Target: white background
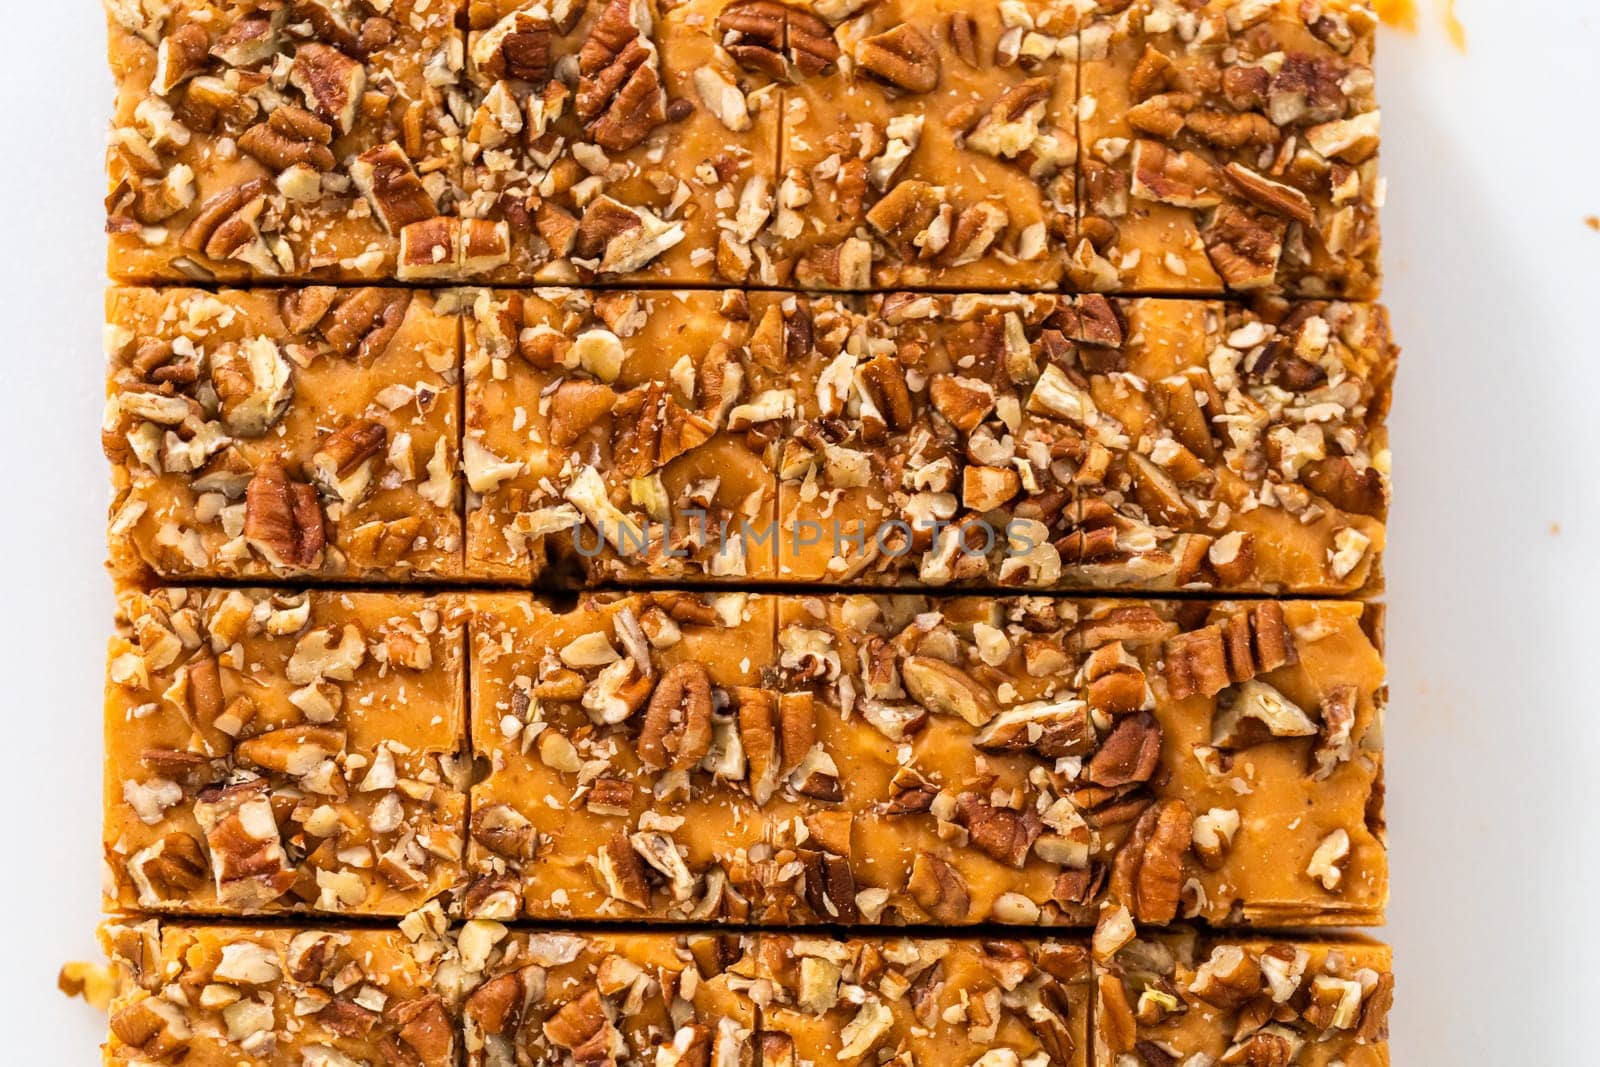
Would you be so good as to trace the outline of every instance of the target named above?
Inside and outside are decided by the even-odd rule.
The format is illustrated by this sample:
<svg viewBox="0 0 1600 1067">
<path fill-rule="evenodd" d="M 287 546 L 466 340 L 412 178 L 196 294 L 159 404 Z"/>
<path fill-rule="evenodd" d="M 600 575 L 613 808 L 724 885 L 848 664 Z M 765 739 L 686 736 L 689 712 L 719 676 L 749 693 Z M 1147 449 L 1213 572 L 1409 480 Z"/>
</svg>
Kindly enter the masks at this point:
<svg viewBox="0 0 1600 1067">
<path fill-rule="evenodd" d="M 1600 418 L 1600 235 L 1582 221 L 1600 213 L 1600 12 L 1591 0 L 1459 0 L 1470 44 L 1464 54 L 1450 46 L 1428 0 L 1418 35 L 1384 31 L 1379 71 L 1390 194 L 1385 217 L 1389 302 L 1404 352 L 1392 425 L 1397 491 L 1388 560 L 1392 689 L 1388 736 L 1393 895 L 1388 934 L 1400 956 L 1393 1057 L 1400 1066 L 1595 1062 L 1593 968 L 1600 861 L 1600 520 L 1594 425 Z M 0 600 L 0 839 L 5 859 L 0 889 L 0 997 L 7 1063 L 75 1067 L 95 1064 L 103 1019 L 53 989 L 60 961 L 93 956 L 99 880 L 99 702 L 111 589 L 101 570 L 107 477 L 99 448 L 103 266 L 101 147 L 110 91 L 99 5 L 92 0 L 5 1 L 9 55 L 0 69 L 0 389 L 10 398 L 0 419 L 0 553 L 6 581 Z"/>
</svg>

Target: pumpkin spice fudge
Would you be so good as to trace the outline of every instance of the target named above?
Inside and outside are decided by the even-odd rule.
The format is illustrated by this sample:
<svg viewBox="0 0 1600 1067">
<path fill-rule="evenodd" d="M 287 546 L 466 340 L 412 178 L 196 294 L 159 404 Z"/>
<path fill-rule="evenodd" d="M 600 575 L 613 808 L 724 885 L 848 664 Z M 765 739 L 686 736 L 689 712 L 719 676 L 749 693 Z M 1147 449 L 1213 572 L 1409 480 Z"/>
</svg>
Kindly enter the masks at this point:
<svg viewBox="0 0 1600 1067">
<path fill-rule="evenodd" d="M 806 791 L 827 798 L 838 792 L 837 771 L 813 745 L 810 703 L 802 693 L 784 700 L 761 685 L 771 664 L 776 605 L 773 598 L 739 593 L 586 594 L 570 611 L 555 611 L 524 595 L 473 597 L 472 654 L 473 746 L 488 773 L 473 789 L 468 863 L 472 876 L 461 897 L 467 915 L 498 919 L 635 919 L 780 921 L 809 914 L 803 878 L 825 862 L 816 845 L 797 851 L 797 814 L 826 813 L 823 805 L 801 806 Z"/>
<path fill-rule="evenodd" d="M 1353 602 L 1187 602 L 838 596 L 783 599 L 779 611 L 778 688 L 811 697 L 817 742 L 840 769 L 838 805 L 849 831 L 838 883 L 867 922 L 1097 925 L 1107 939 L 1186 916 L 1221 925 L 1370 924 L 1381 920 L 1386 897 L 1381 734 L 1384 682 L 1372 610 Z"/>
<path fill-rule="evenodd" d="M 110 56 L 117 94 L 108 158 L 110 192 L 106 202 L 111 276 L 124 282 L 229 282 L 278 279 L 350 281 L 394 279 L 449 204 L 454 155 L 446 99 L 462 65 L 457 0 L 302 0 L 243 3 L 239 0 L 108 0 Z M 468 231 L 475 245 L 497 246 L 499 262 L 507 256 L 505 231 L 484 222 Z"/>
<path fill-rule="evenodd" d="M 748 992 L 754 973 L 754 938 L 713 932 L 616 934 L 510 931 L 498 922 L 468 921 L 459 931 L 460 963 L 466 994 L 462 1010 L 466 1067 L 555 1067 L 576 1063 L 609 1063 L 631 1067 L 753 1066 L 757 1007 Z"/>
<path fill-rule="evenodd" d="M 491 281 L 575 284 L 594 280 L 737 284 L 775 280 L 765 230 L 772 213 L 778 148 L 777 83 L 783 64 L 735 62 L 751 48 L 735 40 L 765 41 L 783 32 L 754 24 L 752 4 L 705 0 L 680 3 L 643 0 L 476 0 L 467 4 L 466 75 L 462 92 L 451 97 L 462 163 L 454 176 L 460 219 L 434 219 L 447 249 L 455 238 L 452 228 L 490 228 L 509 241 L 508 254 L 482 263 Z M 430 270 L 420 247 L 402 261 L 402 278 L 461 277 L 451 253 Z"/>
<path fill-rule="evenodd" d="M 400 916 L 450 892 L 460 875 L 466 816 L 464 621 L 456 598 L 336 592 L 167 589 L 121 593 L 107 679 L 104 840 L 108 904 L 129 911 L 222 916 L 305 914 Z"/>
<path fill-rule="evenodd" d="M 779 580 L 895 585 L 1344 594 L 1377 589 L 1388 497 L 1387 410 L 1396 357 L 1385 311 L 1376 305 L 1316 302 L 1239 307 L 1206 301 L 1047 296 L 891 293 L 849 302 L 829 298 L 789 303 L 784 362 L 796 402 L 779 463 Z"/>
<path fill-rule="evenodd" d="M 1388 1067 L 1388 1014 L 1395 994 L 1391 952 L 1385 946 L 1359 940 L 1327 941 L 1245 939 L 1179 930 L 1140 937 L 1095 962 L 1094 1067 L 1158 1064 L 1303 1064 L 1318 1067 Z"/>
<path fill-rule="evenodd" d="M 1383 195 L 1378 170 L 1380 120 L 1372 67 L 1376 17 L 1368 0 L 1206 0 L 1194 4 L 1168 0 L 1101 0 L 1099 12 L 1086 16 L 1081 39 L 1080 121 L 1082 219 L 1068 274 L 1077 291 L 1219 293 L 1272 291 L 1310 298 L 1375 299 L 1380 285 L 1378 208 Z"/>
<path fill-rule="evenodd" d="M 457 1015 L 449 996 L 455 951 L 441 911 L 414 914 L 392 929 L 353 929 L 204 926 L 153 920 L 115 920 L 102 927 L 101 940 L 110 960 L 117 991 L 110 1008 L 110 1036 L 103 1048 L 106 1067 L 181 1063 L 187 1067 L 231 1067 L 241 1063 L 302 1064 L 312 1067 L 454 1067 L 460 1043 Z"/>
<path fill-rule="evenodd" d="M 760 1052 L 766 1067 L 844 1067 L 860 1063 L 963 1064 L 986 1067 L 1085 1067 L 1089 1064 L 1090 960 L 1086 945 L 1068 942 L 902 938 L 838 940 L 822 936 L 773 933 L 760 936 L 757 992 L 762 998 Z"/>
<path fill-rule="evenodd" d="M 431 294 L 391 289 L 309 288 L 290 290 L 113 289 L 107 297 L 108 399 L 102 439 L 113 468 L 114 499 L 110 511 L 112 568 L 121 579 L 248 579 L 318 577 L 373 581 L 453 579 L 461 575 L 463 538 L 458 485 L 459 324 Z"/>
<path fill-rule="evenodd" d="M 466 419 L 464 463 L 468 486 L 467 569 L 473 578 L 525 582 L 767 581 L 774 575 L 776 484 L 771 472 L 779 435 L 792 405 L 792 391 L 775 387 L 773 346 L 781 343 L 781 316 L 761 311 L 783 298 L 730 291 L 540 289 L 529 292 L 469 291 L 459 297 L 471 303 L 466 330 Z"/>
<path fill-rule="evenodd" d="M 977 6 L 948 0 L 890 0 L 872 5 L 814 2 L 786 12 L 793 85 L 784 91 L 782 169 L 772 224 L 782 280 L 809 289 L 859 289 L 888 287 L 1053 288 L 1063 276 L 1075 215 L 1077 4 L 1041 0 Z M 779 7 L 757 0 L 734 5 L 751 12 Z"/>
</svg>

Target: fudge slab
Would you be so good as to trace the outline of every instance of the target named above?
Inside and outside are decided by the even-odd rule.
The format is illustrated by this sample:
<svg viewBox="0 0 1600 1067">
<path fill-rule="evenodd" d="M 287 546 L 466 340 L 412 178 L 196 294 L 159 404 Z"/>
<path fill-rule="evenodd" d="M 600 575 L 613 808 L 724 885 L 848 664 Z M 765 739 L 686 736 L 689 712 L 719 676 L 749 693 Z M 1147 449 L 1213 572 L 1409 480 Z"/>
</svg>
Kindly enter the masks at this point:
<svg viewBox="0 0 1600 1067">
<path fill-rule="evenodd" d="M 114 472 L 110 532 L 113 571 L 123 580 L 290 579 L 309 577 L 372 581 L 451 580 L 461 576 L 463 544 L 459 476 L 459 320 L 433 294 L 392 289 L 313 287 L 291 290 L 112 289 L 107 296 L 108 400 L 101 439 Z"/>
<path fill-rule="evenodd" d="M 459 219 L 434 221 L 463 230 L 442 239 L 446 249 L 478 230 L 495 235 L 481 259 L 468 247 L 430 267 L 425 245 L 408 251 L 402 262 L 402 278 L 447 278 L 473 274 L 496 282 L 574 284 L 594 280 L 737 284 L 776 280 L 766 230 L 774 208 L 779 131 L 777 82 L 784 72 L 765 63 L 737 64 L 724 43 L 742 26 L 758 40 L 771 40 L 771 32 L 752 27 L 742 9 L 780 6 L 706 0 L 672 3 L 643 0 L 531 3 L 520 0 L 488 0 L 467 5 L 466 73 L 451 110 L 460 133 L 461 164 L 453 178 Z"/>
<path fill-rule="evenodd" d="M 110 645 L 106 708 L 105 831 L 108 906 L 156 913 L 229 916 L 300 914 L 402 916 L 451 890 L 460 876 L 466 818 L 465 625 L 457 599 L 368 593 L 165 589 L 147 593 L 124 591 L 119 598 L 117 631 Z"/>
<path fill-rule="evenodd" d="M 760 1040 L 762 1062 L 769 1067 L 838 1067 L 866 1063 L 981 1065 L 985 1067 L 1085 1067 L 1089 1064 L 1090 958 L 1085 945 L 1061 941 L 951 940 L 925 938 L 839 939 L 795 934 L 761 935 L 757 971 L 763 1000 Z"/>
<path fill-rule="evenodd" d="M 108 0 L 110 64 L 118 88 L 108 155 L 110 193 L 106 203 L 112 278 L 133 283 L 212 282 L 283 279 L 357 282 L 396 278 L 403 250 L 448 206 L 456 148 L 446 99 L 462 64 L 458 0 L 308 0 L 265 4 L 223 0 Z"/>
<path fill-rule="evenodd" d="M 810 712 L 802 697 L 781 705 L 761 680 L 772 664 L 776 603 L 771 597 L 729 593 L 643 593 L 584 595 L 570 611 L 556 611 L 524 595 L 474 597 L 471 668 L 474 755 L 487 765 L 487 777 L 473 789 L 469 884 L 461 896 L 466 915 L 498 919 L 635 919 L 779 921 L 809 915 L 802 886 L 807 864 L 794 847 L 794 815 L 807 810 L 789 799 L 808 784 L 799 767 L 813 761 Z"/>
<path fill-rule="evenodd" d="M 1391 952 L 1386 946 L 1359 940 L 1314 941 L 1253 939 L 1183 930 L 1141 937 L 1095 963 L 1095 1066 L 1207 1063 L 1230 1064 L 1294 1063 L 1317 1067 L 1388 1067 L 1388 1019 L 1394 993 Z"/>
<path fill-rule="evenodd" d="M 370 929 L 204 926 L 156 920 L 111 920 L 100 931 L 116 985 L 103 1061 L 108 1067 L 181 1064 L 191 1067 L 232 1067 L 242 1063 L 346 1067 L 454 1067 L 460 1044 L 457 1016 L 449 998 L 455 951 L 441 912 L 412 916 L 394 928 Z"/>
<path fill-rule="evenodd" d="M 772 469 L 793 393 L 774 381 L 785 369 L 771 352 L 782 339 L 781 296 L 730 291 L 598 291 L 554 288 L 525 292 L 467 291 L 465 472 L 469 490 L 466 567 L 474 579 L 568 583 L 771 580 L 775 571 L 776 484 Z"/>
<path fill-rule="evenodd" d="M 1230 925 L 1371 924 L 1381 921 L 1388 886 L 1382 816 L 1381 720 L 1385 689 L 1373 610 L 1352 602 L 1190 602 L 844 596 L 783 599 L 779 609 L 778 688 L 811 695 L 818 745 L 840 769 L 836 816 L 849 828 L 830 892 L 849 922 L 1097 925 L 1109 932 L 1189 918 Z"/>
<path fill-rule="evenodd" d="M 795 83 L 784 90 L 782 173 L 772 225 L 783 280 L 807 289 L 860 289 L 894 287 L 1054 288 L 1061 279 L 1075 226 L 1077 5 L 1036 0 L 994 5 L 938 0 L 890 0 L 869 6 L 815 2 L 786 12 Z M 735 5 L 754 10 L 777 6 L 758 2 Z"/>
<path fill-rule="evenodd" d="M 557 1067 L 577 1063 L 612 1063 L 622 1067 L 691 1067 L 700 1063 L 724 1067 L 753 1067 L 757 1006 L 749 991 L 755 971 L 755 938 L 714 932 L 616 934 L 509 931 L 498 923 L 479 920 L 460 928 L 459 943 L 465 998 L 462 1010 L 466 1067 Z"/>
<path fill-rule="evenodd" d="M 1378 171 L 1380 121 L 1372 65 L 1377 18 L 1367 0 L 1335 0 L 1310 5 L 1294 0 L 1206 0 L 1200 3 L 1138 0 L 1108 3 L 1084 20 L 1079 107 L 1081 226 L 1068 274 L 1076 291 L 1239 293 L 1276 292 L 1311 298 L 1375 299 L 1380 286 L 1378 210 L 1382 192 Z"/>
<path fill-rule="evenodd" d="M 1389 491 L 1386 419 L 1396 359 L 1385 310 L 1375 305 L 1312 301 L 1245 308 L 1212 301 L 1051 296 L 893 293 L 849 300 L 826 298 L 791 301 L 784 359 L 795 399 L 779 467 L 779 580 L 931 587 L 969 585 L 1047 589 L 1196 591 L 1340 595 L 1377 589 Z"/>
</svg>

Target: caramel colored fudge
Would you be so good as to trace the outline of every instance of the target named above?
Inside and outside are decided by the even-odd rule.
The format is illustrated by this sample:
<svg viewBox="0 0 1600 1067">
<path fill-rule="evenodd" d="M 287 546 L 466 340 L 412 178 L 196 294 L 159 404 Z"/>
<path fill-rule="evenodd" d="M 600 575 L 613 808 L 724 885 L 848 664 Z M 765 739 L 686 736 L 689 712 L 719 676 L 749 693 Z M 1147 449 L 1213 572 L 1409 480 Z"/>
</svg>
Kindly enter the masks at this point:
<svg viewBox="0 0 1600 1067">
<path fill-rule="evenodd" d="M 766 228 L 773 211 L 778 147 L 777 88 L 782 65 L 736 63 L 725 43 L 750 21 L 739 10 L 753 5 L 706 0 L 672 3 L 655 0 L 485 0 L 468 4 L 464 95 L 454 101 L 462 163 L 457 179 L 460 219 L 431 223 L 446 228 L 435 268 L 424 244 L 405 250 L 402 278 L 460 277 L 463 262 L 496 281 L 559 283 L 626 280 L 698 283 L 774 280 Z M 465 245 L 474 230 L 494 235 L 480 257 Z"/>
<path fill-rule="evenodd" d="M 473 789 L 469 885 L 462 896 L 467 915 L 498 919 L 634 919 L 783 921 L 827 912 L 806 899 L 806 885 L 819 905 L 830 863 L 803 816 L 827 836 L 827 799 L 838 794 L 838 769 L 815 746 L 809 697 L 761 688 L 772 661 L 775 599 L 745 594 L 640 593 L 583 596 L 572 610 L 559 613 L 525 596 L 475 596 L 472 642 L 473 744 L 488 776 Z"/>
<path fill-rule="evenodd" d="M 853 303 L 825 299 L 791 304 L 788 336 L 806 339 L 783 354 L 797 396 L 779 467 L 780 579 L 931 587 L 961 585 L 1104 590 L 1122 589 L 1343 594 L 1377 589 L 1389 491 L 1386 419 L 1396 355 L 1381 306 L 1312 301 L 1250 309 L 1214 302 L 1086 297 L 893 293 Z"/>
<path fill-rule="evenodd" d="M 315 577 L 376 581 L 453 580 L 461 575 L 463 545 L 458 468 L 459 325 L 432 294 L 373 288 L 346 290 L 316 287 L 292 290 L 112 289 L 107 298 L 109 380 L 103 444 L 113 468 L 114 499 L 110 511 L 112 567 L 122 579 L 253 579 Z"/>
<path fill-rule="evenodd" d="M 1376 18 L 1367 0 L 1335 0 L 1311 5 L 1295 0 L 1139 0 L 1101 4 L 1107 11 L 1087 17 L 1082 34 L 1080 120 L 1082 221 L 1068 276 L 1077 290 L 1136 292 L 1279 292 L 1310 298 L 1375 299 L 1380 285 L 1378 207 L 1383 193 L 1378 174 L 1380 115 L 1374 93 L 1372 62 Z"/>
<path fill-rule="evenodd" d="M 351 930 L 204 926 L 155 921 L 112 921 L 100 933 L 117 983 L 103 1059 L 107 1067 L 182 1064 L 186 1067 L 234 1067 L 241 1064 L 291 1064 L 309 1067 L 453 1067 L 460 1045 L 456 1014 L 440 987 L 453 968 L 451 943 L 441 913 L 409 917 L 396 929 Z"/>
<path fill-rule="evenodd" d="M 1273 941 L 1200 935 L 1190 930 L 1133 940 L 1095 968 L 1095 1067 L 1195 1064 L 1296 1064 L 1317 1067 L 1388 1067 L 1387 1018 L 1395 993 L 1389 949 L 1366 941 Z"/>
<path fill-rule="evenodd" d="M 690 1067 L 707 1063 L 721 1067 L 753 1067 L 756 1006 L 747 991 L 754 969 L 754 938 L 712 933 L 674 935 L 664 933 L 590 934 L 510 932 L 497 922 L 473 921 L 462 927 L 458 940 L 467 993 L 462 1012 L 467 1067 L 561 1067 L 568 1064 L 608 1063 L 624 1067 Z"/>
<path fill-rule="evenodd" d="M 758 971 L 764 996 L 760 1049 L 765 1067 L 843 1067 L 865 1063 L 981 1065 L 985 1067 L 1087 1067 L 1089 1056 L 1090 955 L 1084 946 L 1067 942 L 975 941 L 926 939 L 842 940 L 795 934 L 762 935 Z"/>
<path fill-rule="evenodd" d="M 1384 680 L 1373 609 L 1354 602 L 1187 602 L 838 596 L 782 600 L 779 618 L 779 686 L 812 697 L 818 746 L 841 768 L 839 810 L 849 826 L 846 865 L 837 880 L 868 922 L 1096 924 L 1107 939 L 1183 917 L 1243 925 L 1370 924 L 1381 920 L 1386 897 L 1381 735 Z"/>
<path fill-rule="evenodd" d="M 110 190 L 107 205 L 111 276 L 123 282 L 222 281 L 274 279 L 371 280 L 395 278 L 407 239 L 449 207 L 452 158 L 444 94 L 457 78 L 460 61 L 459 0 L 301 0 L 261 4 L 229 0 L 105 0 L 110 22 L 110 60 L 118 89 L 108 159 Z"/>
<path fill-rule="evenodd" d="M 795 84 L 784 92 L 782 172 L 772 226 L 784 279 L 813 290 L 900 287 L 1054 288 L 1063 276 L 1075 216 L 1077 4 L 1038 0 L 992 5 L 940 0 L 893 0 L 865 6 L 816 1 L 786 13 Z M 778 6 L 757 2 L 734 5 L 754 10 Z"/>
<path fill-rule="evenodd" d="M 117 632 L 111 643 L 107 686 L 105 849 L 108 903 L 118 908 L 193 915 L 320 914 L 371 916 L 402 915 L 448 892 L 459 879 L 465 826 L 464 624 L 457 599 L 367 593 L 170 589 L 121 594 Z"/>
<path fill-rule="evenodd" d="M 475 578 L 562 583 L 771 580 L 775 569 L 776 484 L 772 472 L 778 439 L 794 401 L 792 389 L 774 387 L 771 350 L 783 327 L 776 296 L 724 291 L 596 291 L 545 289 L 524 293 L 479 291 L 462 296 L 474 302 L 467 322 L 465 470 L 469 490 L 467 552 L 469 573 Z"/>
</svg>

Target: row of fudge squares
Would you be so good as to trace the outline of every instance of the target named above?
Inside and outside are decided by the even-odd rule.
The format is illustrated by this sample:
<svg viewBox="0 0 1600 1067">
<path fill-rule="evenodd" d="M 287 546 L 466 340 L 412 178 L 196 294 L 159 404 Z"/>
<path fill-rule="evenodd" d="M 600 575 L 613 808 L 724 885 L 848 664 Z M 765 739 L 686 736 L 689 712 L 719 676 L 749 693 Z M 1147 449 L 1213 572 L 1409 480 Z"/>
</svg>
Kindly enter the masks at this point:
<svg viewBox="0 0 1600 1067">
<path fill-rule="evenodd" d="M 514 930 L 482 919 L 451 929 L 436 908 L 409 916 L 396 927 L 363 929 L 208 927 L 148 920 L 112 922 L 103 931 L 114 988 L 105 1063 L 215 1067 L 243 1062 L 326 1067 L 556 1067 L 569 1064 L 612 1064 L 618 1067 L 919 1067 L 1121 1067 L 1294 1064 L 1379 1067 L 1388 1063 L 1387 1022 L 1394 986 L 1388 949 L 1360 940 L 1275 940 L 1212 936 L 1181 929 L 1138 939 L 1107 955 L 1071 939 L 843 938 L 791 933 L 580 933 Z"/>
<path fill-rule="evenodd" d="M 1349 601 L 1222 602 L 656 592 L 592 594 L 558 607 L 515 593 L 422 596 L 330 591 L 298 593 L 237 589 L 124 592 L 108 677 L 105 853 L 110 909 L 193 916 L 287 915 L 398 916 L 437 901 L 453 915 L 494 920 L 773 924 L 1093 926 L 1106 947 L 1179 919 L 1262 927 L 1380 923 L 1387 895 L 1382 732 L 1385 693 L 1379 609 Z"/>
<path fill-rule="evenodd" d="M 1379 589 L 1389 486 L 1386 419 L 1397 355 L 1381 305 L 1321 301 L 1233 303 L 1181 299 L 955 294 L 803 295 L 732 290 L 467 289 L 430 293 L 395 288 L 283 290 L 114 289 L 108 298 L 110 381 L 103 445 L 116 473 L 110 520 L 114 570 L 127 581 L 300 579 L 579 586 L 665 581 L 1343 595 Z"/>
<path fill-rule="evenodd" d="M 1376 18 L 1368 0 L 878 0 L 106 0 L 118 93 L 109 155 L 111 272 L 119 281 L 374 280 L 577 284 L 596 280 L 844 289 L 931 287 L 1140 292 L 1281 292 L 1316 298 L 1374 299 L 1378 293 L 1379 120 L 1371 66 Z"/>
</svg>

